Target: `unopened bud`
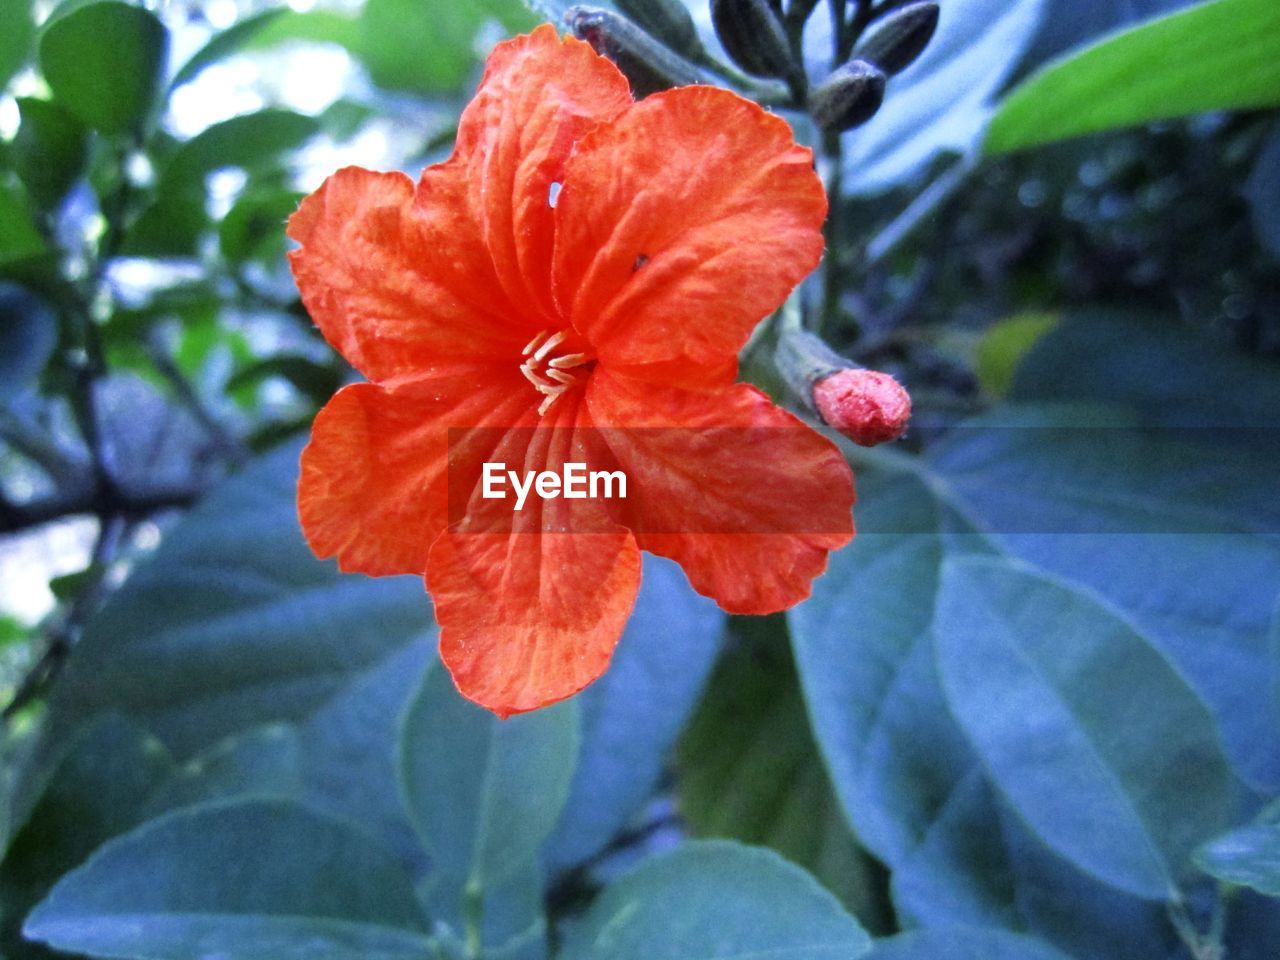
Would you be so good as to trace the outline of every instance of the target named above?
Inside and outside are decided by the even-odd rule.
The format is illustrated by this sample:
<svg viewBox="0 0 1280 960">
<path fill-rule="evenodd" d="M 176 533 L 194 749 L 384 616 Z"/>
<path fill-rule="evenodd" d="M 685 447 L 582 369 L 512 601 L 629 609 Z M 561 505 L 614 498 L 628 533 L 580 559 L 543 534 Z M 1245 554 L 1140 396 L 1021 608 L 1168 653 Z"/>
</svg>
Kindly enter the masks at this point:
<svg viewBox="0 0 1280 960">
<path fill-rule="evenodd" d="M 589 6 L 573 5 L 564 12 L 564 21 L 577 37 L 589 43 L 596 52 L 611 59 L 628 79 L 637 98 L 671 87 L 698 83 L 701 79 L 694 67 L 652 37 L 633 22 L 614 12 Z"/>
<path fill-rule="evenodd" d="M 783 326 L 775 350 L 775 363 L 778 371 L 793 393 L 820 416 L 823 421 L 860 445 L 871 446 L 897 438 L 905 431 L 911 412 L 911 400 L 904 388 L 892 377 L 887 374 L 859 367 L 837 353 L 820 337 L 795 325 Z"/>
<path fill-rule="evenodd" d="M 652 36 L 683 56 L 693 61 L 699 61 L 706 55 L 689 9 L 679 0 L 615 0 L 615 4 L 620 11 Z"/>
<path fill-rule="evenodd" d="M 795 70 L 789 46 L 783 27 L 768 0 L 711 0 L 711 14 L 714 28 L 726 52 L 735 63 L 749 74 L 762 77 L 780 78 L 790 76 Z"/>
<path fill-rule="evenodd" d="M 939 20 L 939 9 L 937 3 L 930 0 L 906 4 L 884 18 L 856 49 L 856 56 L 872 63 L 891 76 L 903 70 L 918 58 L 934 35 Z"/>
<path fill-rule="evenodd" d="M 886 74 L 874 65 L 861 60 L 855 60 L 841 66 L 813 91 L 809 99 L 809 112 L 818 126 L 826 130 L 847 131 L 868 121 L 879 109 L 884 99 Z"/>
<path fill-rule="evenodd" d="M 868 447 L 899 438 L 905 432 L 911 413 L 911 397 L 897 380 L 888 374 L 863 368 L 845 368 L 818 380 L 813 387 L 813 403 L 823 421 L 859 445 Z"/>
</svg>

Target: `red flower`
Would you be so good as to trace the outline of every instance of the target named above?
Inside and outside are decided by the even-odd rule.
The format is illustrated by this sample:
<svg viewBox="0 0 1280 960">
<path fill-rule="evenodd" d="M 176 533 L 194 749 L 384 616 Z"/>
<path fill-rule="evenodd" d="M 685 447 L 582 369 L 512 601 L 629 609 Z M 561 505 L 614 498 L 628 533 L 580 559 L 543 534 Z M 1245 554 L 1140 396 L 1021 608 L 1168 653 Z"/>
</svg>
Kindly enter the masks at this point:
<svg viewBox="0 0 1280 960">
<path fill-rule="evenodd" d="M 639 588 L 641 548 L 676 559 L 697 589 L 733 612 L 766 614 L 803 600 L 832 550 L 852 537 L 850 470 L 832 445 L 748 385 L 734 383 L 737 355 L 755 323 L 775 309 L 820 259 L 826 202 L 808 150 L 795 145 L 787 123 L 728 91 L 695 85 L 632 101 L 625 77 L 586 45 L 545 26 L 494 48 L 477 95 L 462 115 L 454 155 L 413 182 L 404 175 L 342 169 L 304 201 L 289 223 L 291 262 L 305 305 L 327 339 L 371 381 L 344 387 L 317 416 L 302 462 L 298 513 L 316 555 L 337 557 L 341 569 L 376 575 L 424 572 L 442 630 L 441 655 L 463 694 L 502 716 L 552 703 L 580 690 L 604 672 Z M 633 491 L 627 501 L 531 499 L 502 529 L 481 521 L 492 503 L 472 496 L 461 524 L 449 525 L 449 456 L 476 475 L 481 460 L 547 471 L 581 455 L 592 429 L 608 439 L 608 456 L 627 473 Z"/>
</svg>

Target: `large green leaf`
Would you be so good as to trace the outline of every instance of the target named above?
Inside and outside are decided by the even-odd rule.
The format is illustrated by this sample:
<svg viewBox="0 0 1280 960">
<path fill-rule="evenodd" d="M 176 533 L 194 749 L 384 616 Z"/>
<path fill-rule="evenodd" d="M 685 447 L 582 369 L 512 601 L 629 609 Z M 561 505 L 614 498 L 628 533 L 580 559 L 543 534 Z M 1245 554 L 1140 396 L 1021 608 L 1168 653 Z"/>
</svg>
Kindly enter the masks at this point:
<svg viewBox="0 0 1280 960">
<path fill-rule="evenodd" d="M 676 792 L 681 813 L 695 836 L 726 838 L 769 847 L 808 870 L 871 930 L 892 929 L 876 891 L 880 877 L 854 839 L 840 809 L 814 742 L 789 647 L 785 618 L 777 617 L 737 621 L 734 639 L 713 674 L 708 690 L 680 742 Z"/>
<path fill-rule="evenodd" d="M 100 710 L 115 709 L 137 718 L 182 758 L 233 733 L 271 721 L 305 719 L 327 703 L 363 671 L 432 629 L 429 603 L 418 577 L 377 579 L 339 574 L 333 564 L 318 562 L 302 540 L 295 508 L 298 445 L 293 443 L 256 462 L 201 502 L 88 626 L 62 674 L 51 705 L 52 736 Z"/>
<path fill-rule="evenodd" d="M 283 801 L 255 800 L 191 808 L 160 818 L 104 846 L 85 865 L 65 876 L 28 918 L 25 934 L 61 950 L 110 957 L 145 957 L 149 960 L 189 960 L 193 957 L 216 956 L 232 960 L 260 960 L 264 957 L 316 960 L 418 960 L 429 955 L 430 947 L 409 879 L 385 852 L 348 824 Z"/>
<path fill-rule="evenodd" d="M 650 860 L 604 890 L 572 932 L 559 957 L 563 960 L 722 960 L 759 956 L 777 960 L 857 960 L 871 945 L 868 936 L 831 895 L 802 870 L 768 851 L 725 841 L 695 841 Z"/>
<path fill-rule="evenodd" d="M 1124 621 L 1079 591 L 998 560 L 959 557 L 944 563 L 934 622 L 940 673 L 949 703 L 999 788 L 1033 829 L 1054 848 L 1094 876 L 1136 895 L 1159 899 L 1169 898 L 1193 848 L 1231 822 L 1234 784 L 1210 714 L 1169 663 Z"/>
<path fill-rule="evenodd" d="M 25 97 L 17 99 L 21 121 L 12 146 L 12 156 L 15 169 L 33 198 L 44 208 L 52 208 L 59 202 L 84 171 L 88 158 L 88 135 L 80 121 L 66 109 L 54 102 Z"/>
<path fill-rule="evenodd" d="M 17 182 L 9 182 L 0 174 L 0 264 L 19 261 L 38 256 L 46 251 L 46 243 L 32 220 L 26 193 Z"/>
<path fill-rule="evenodd" d="M 1207 844 L 1197 852 L 1195 858 L 1197 866 L 1223 882 L 1249 887 L 1271 897 L 1280 897 L 1280 822 L 1260 822 L 1233 830 Z"/>
<path fill-rule="evenodd" d="M 88 125 L 103 132 L 117 134 L 140 131 L 154 111 L 157 93 L 164 73 L 168 47 L 168 34 L 163 24 L 149 11 L 116 0 L 86 5 L 48 24 L 41 38 L 39 51 L 40 67 L 57 101 Z"/>
<path fill-rule="evenodd" d="M 35 27 L 30 0 L 10 0 L 0 6 L 0 90 L 4 87 L 10 79 L 27 60 L 35 33 Z"/>
<path fill-rule="evenodd" d="M 476 62 L 475 37 L 481 25 L 489 18 L 498 18 L 507 28 L 520 28 L 529 22 L 529 15 L 516 0 L 484 0 L 480 2 L 458 3 L 451 0 L 367 0 L 360 22 L 361 28 L 359 51 L 375 83 L 389 89 L 431 93 L 448 92 L 460 86 Z"/>
<path fill-rule="evenodd" d="M 433 857 L 433 868 L 460 888 L 464 886 L 481 891 L 530 863 L 557 822 L 568 792 L 578 752 L 578 712 L 575 700 L 504 720 L 461 697 L 446 670 L 438 663 L 427 672 L 418 694 L 405 714 L 400 738 L 398 760 L 403 792 L 411 819 Z"/>
<path fill-rule="evenodd" d="M 19 829 L 0 866 L 0 944 L 10 959 L 45 954 L 20 938 L 19 929 L 26 912 L 44 896 L 60 876 L 77 865 L 100 844 L 142 821 L 149 797 L 172 772 L 172 762 L 162 746 L 143 731 L 116 715 L 105 715 L 78 733 L 57 765 L 33 810 Z"/>
<path fill-rule="evenodd" d="M 991 155 L 1090 133 L 1213 110 L 1256 109 L 1280 104 L 1280 6 L 1272 0 L 1211 0 L 1120 33 L 1039 71 L 1005 96 L 989 126 L 983 149 Z"/>
<path fill-rule="evenodd" d="M 604 675 L 576 697 L 582 716 L 581 749 L 568 799 L 558 824 L 543 853 L 552 868 L 567 868 L 591 857 L 621 831 L 655 791 L 674 743 L 698 698 L 715 659 L 726 617 L 713 602 L 694 593 L 680 567 L 664 558 L 646 554 L 642 582 L 636 605 Z"/>
<path fill-rule="evenodd" d="M 264 31 L 289 11 L 283 8 L 263 12 L 245 18 L 218 33 L 184 63 L 171 80 L 169 89 L 174 89 L 194 79 L 207 67 L 247 47 Z"/>
</svg>

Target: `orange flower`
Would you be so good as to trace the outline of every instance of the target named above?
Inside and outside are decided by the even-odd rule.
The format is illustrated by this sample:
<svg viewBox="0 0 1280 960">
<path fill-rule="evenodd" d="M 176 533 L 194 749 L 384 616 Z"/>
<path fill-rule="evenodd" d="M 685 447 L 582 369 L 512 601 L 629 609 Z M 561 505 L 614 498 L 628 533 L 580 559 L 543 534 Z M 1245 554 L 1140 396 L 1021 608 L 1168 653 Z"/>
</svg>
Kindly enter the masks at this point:
<svg viewBox="0 0 1280 960">
<path fill-rule="evenodd" d="M 737 354 L 756 323 L 775 309 L 820 259 L 826 200 L 808 150 L 795 145 L 787 123 L 728 91 L 694 85 L 633 102 L 625 77 L 586 45 L 545 27 L 495 47 L 476 97 L 462 114 L 454 155 L 413 182 L 403 174 L 341 169 L 305 200 L 289 222 L 291 264 L 306 307 L 325 336 L 370 382 L 346 386 L 319 412 L 302 459 L 298 513 L 316 555 L 337 557 L 341 569 L 379 575 L 424 572 L 441 628 L 441 654 L 462 694 L 503 716 L 553 703 L 578 691 L 603 673 L 635 599 L 642 549 L 676 559 L 696 589 L 732 612 L 766 614 L 805 598 L 828 553 L 852 537 L 852 476 L 836 448 L 750 386 L 735 383 Z M 632 487 L 626 501 L 539 499 L 491 524 L 497 503 L 460 486 L 459 476 L 477 477 L 481 461 L 552 472 L 585 455 L 624 470 Z M 450 518 L 450 491 L 463 514 Z"/>
</svg>

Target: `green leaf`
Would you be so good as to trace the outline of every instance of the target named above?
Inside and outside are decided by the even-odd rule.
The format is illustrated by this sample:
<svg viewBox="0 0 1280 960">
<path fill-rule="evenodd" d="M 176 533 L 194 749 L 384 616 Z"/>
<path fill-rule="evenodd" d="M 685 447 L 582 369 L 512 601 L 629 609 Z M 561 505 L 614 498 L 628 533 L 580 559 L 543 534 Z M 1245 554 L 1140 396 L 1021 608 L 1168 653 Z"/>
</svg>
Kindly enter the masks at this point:
<svg viewBox="0 0 1280 960">
<path fill-rule="evenodd" d="M 1088 872 L 1124 891 L 1154 899 L 1169 897 L 1192 849 L 1230 822 L 1234 799 L 1232 776 L 1208 710 L 1161 655 L 1114 613 L 1065 585 L 990 559 L 968 558 L 944 562 L 934 623 L 940 673 L 949 704 L 1001 790 L 1021 815 L 1049 845 Z"/>
<path fill-rule="evenodd" d="M 207 67 L 247 47 L 264 31 L 289 10 L 283 9 L 265 11 L 243 19 L 215 35 L 178 70 L 170 83 L 171 91 L 194 79 Z"/>
<path fill-rule="evenodd" d="M 84 172 L 88 159 L 88 135 L 81 123 L 68 111 L 55 102 L 25 97 L 17 100 L 21 121 L 12 146 L 14 168 L 36 202 L 46 209 L 55 207 Z"/>
<path fill-rule="evenodd" d="M 35 25 L 29 0 L 11 0 L 0 5 L 0 89 L 4 88 L 10 79 L 27 61 L 35 34 Z"/>
<path fill-rule="evenodd" d="M 80 868 L 65 876 L 26 921 L 25 935 L 65 951 L 115 957 L 145 956 L 151 960 L 183 960 L 212 954 L 231 960 L 324 958 L 330 960 L 420 960 L 430 948 L 409 880 L 389 855 L 348 824 L 283 801 L 257 800 L 193 808 L 168 815 L 104 846 Z"/>
<path fill-rule="evenodd" d="M 573 701 L 503 720 L 459 696 L 446 670 L 439 663 L 428 670 L 421 687 L 405 714 L 397 752 L 402 792 L 412 822 L 432 856 L 434 868 L 461 892 L 463 886 L 481 892 L 531 862 L 555 825 L 566 799 L 578 752 L 578 710 Z"/>
<path fill-rule="evenodd" d="M 1280 6 L 1270 0 L 1212 0 L 1126 30 L 1044 68 L 1019 85 L 1003 99 L 988 129 L 983 150 L 991 155 L 1096 132 L 1214 110 L 1258 109 L 1280 104 Z"/>
<path fill-rule="evenodd" d="M 246 190 L 223 219 L 219 227 L 219 244 L 223 256 L 233 263 L 252 261 L 271 263 L 283 259 L 286 247 L 285 222 L 297 207 L 303 195 L 295 191 L 280 189 L 258 188 Z M 330 396 L 337 388 L 338 384 L 329 384 L 325 397 Z M 311 392 L 300 386 L 306 392 Z"/>
<path fill-rule="evenodd" d="M 429 604 L 419 577 L 373 579 L 339 574 L 333 564 L 318 561 L 302 540 L 295 508 L 298 447 L 295 443 L 255 462 L 200 503 L 89 624 L 67 663 L 50 706 L 51 739 L 102 709 L 116 709 L 138 718 L 182 759 L 228 735 L 272 721 L 306 719 L 346 688 L 353 678 L 432 629 Z"/>
<path fill-rule="evenodd" d="M 882 916 L 887 906 L 876 899 L 879 878 L 844 822 L 816 748 L 790 653 L 783 617 L 738 622 L 737 637 L 716 668 L 710 686 L 681 741 L 677 774 L 677 793 L 680 811 L 695 836 L 726 838 L 769 847 L 809 871 L 870 929 L 891 928 Z"/>
<path fill-rule="evenodd" d="M 1250 824 L 1232 831 L 1210 842 L 1195 853 L 1195 862 L 1200 869 L 1222 881 L 1240 886 L 1247 886 L 1267 896 L 1280 897 L 1280 822 Z"/>
<path fill-rule="evenodd" d="M 367 0 L 360 22 L 361 31 L 358 51 L 375 83 L 384 88 L 419 93 L 439 93 L 455 90 L 462 84 L 477 61 L 474 40 L 479 29 L 486 19 L 497 18 L 509 29 L 520 29 L 530 24 L 528 14 L 514 0 L 485 0 L 481 2 L 459 3 L 442 0 Z"/>
<path fill-rule="evenodd" d="M 941 927 L 936 929 L 908 932 L 877 942 L 865 960 L 1070 960 L 1066 955 L 1037 939 L 998 930 Z"/>
<path fill-rule="evenodd" d="M 141 8 L 114 0 L 87 5 L 54 21 L 44 30 L 39 47 L 40 67 L 57 101 L 89 126 L 108 134 L 140 133 L 153 112 L 166 61 L 169 39 L 165 27 L 153 14 Z"/>
<path fill-rule="evenodd" d="M 172 773 L 172 762 L 157 740 L 117 715 L 105 715 L 78 733 L 60 760 L 32 811 L 16 834 L 0 867 L 0 904 L 4 920 L 0 928 L 0 942 L 9 956 L 23 955 L 29 948 L 22 944 L 18 927 L 28 910 L 41 899 L 60 876 L 78 864 L 101 843 L 139 823 L 148 795 Z"/>
<path fill-rule="evenodd" d="M 559 960 L 724 960 L 757 956 L 780 960 L 855 960 L 866 953 L 871 941 L 865 932 L 811 876 L 771 852 L 724 841 L 687 842 L 673 852 L 655 857 L 605 889 L 570 934 Z"/>
<path fill-rule="evenodd" d="M 31 216 L 26 194 L 20 184 L 8 180 L 0 173 L 0 264 L 21 261 L 38 256 L 46 251 L 46 245 Z"/>
<path fill-rule="evenodd" d="M 995 395 L 1005 395 L 1011 386 L 1018 364 L 1029 350 L 1058 324 L 1059 316 L 1049 313 L 1022 313 L 1001 320 L 986 330 L 978 344 L 975 359 L 975 372 L 984 389 Z"/>
<path fill-rule="evenodd" d="M 695 594 L 681 569 L 673 561 L 646 554 L 641 585 L 633 613 L 616 648 L 607 673 L 576 697 L 582 716 L 581 749 L 568 800 L 555 831 L 543 850 L 549 867 L 565 870 L 591 857 L 606 846 L 644 806 L 656 790 L 674 744 L 698 699 L 715 660 L 726 618 L 713 601 Z M 678 647 L 680 657 L 671 654 Z"/>
<path fill-rule="evenodd" d="M 315 43 L 332 43 L 343 47 L 356 56 L 360 45 L 361 27 L 357 17 L 326 9 L 316 9 L 303 12 L 286 10 L 254 36 L 249 45 L 249 50 L 266 50 L 285 42 L 296 40 Z"/>
<path fill-rule="evenodd" d="M 281 166 L 280 154 L 299 147 L 319 130 L 319 125 L 315 118 L 284 109 L 269 108 L 260 111 L 235 117 L 210 126 L 180 147 L 162 171 L 158 191 L 163 193 L 203 187 L 204 177 L 219 169 L 234 167 L 250 171 Z"/>
<path fill-rule="evenodd" d="M 297 148 L 319 130 L 317 119 L 287 110 L 270 108 L 217 123 L 180 146 L 162 169 L 154 198 L 130 228 L 123 250 L 126 254 L 151 256 L 194 255 L 202 231 L 212 228 L 206 210 L 206 177 L 218 169 L 236 167 L 251 173 L 281 171 L 287 166 L 281 154 Z M 283 224 L 270 228 L 267 236 L 283 238 Z"/>
</svg>

